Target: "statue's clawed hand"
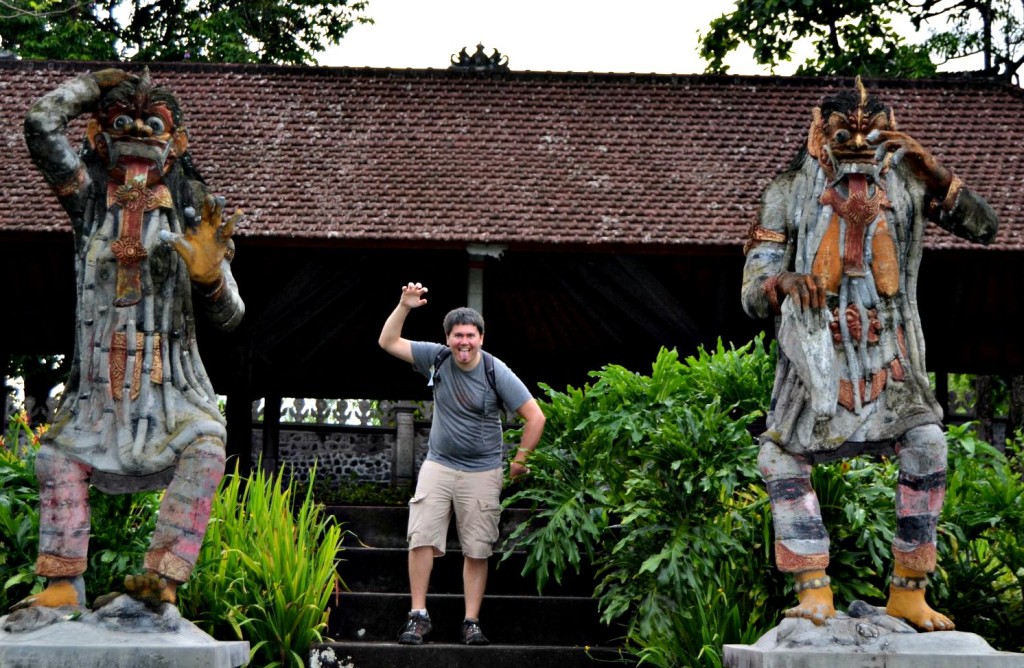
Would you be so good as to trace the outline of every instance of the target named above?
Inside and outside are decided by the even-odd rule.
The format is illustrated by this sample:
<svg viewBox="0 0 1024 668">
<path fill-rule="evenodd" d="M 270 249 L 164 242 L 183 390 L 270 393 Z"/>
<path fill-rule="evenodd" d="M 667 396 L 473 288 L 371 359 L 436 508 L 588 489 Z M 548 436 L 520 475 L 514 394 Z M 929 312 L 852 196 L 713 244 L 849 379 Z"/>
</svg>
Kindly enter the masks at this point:
<svg viewBox="0 0 1024 668">
<path fill-rule="evenodd" d="M 823 279 L 817 275 L 788 272 L 781 272 L 778 277 L 777 286 L 781 298 L 788 296 L 792 298 L 801 311 L 824 308 L 826 304 L 826 291 Z"/>
<path fill-rule="evenodd" d="M 891 154 L 891 164 L 905 163 L 918 178 L 923 180 L 932 192 L 946 192 L 952 179 L 952 173 L 940 164 L 933 154 L 915 139 L 906 133 L 895 131 L 882 131 L 876 130 L 867 135 L 868 142 L 876 148 L 875 159 L 879 162 L 883 161 L 887 154 Z"/>
<path fill-rule="evenodd" d="M 215 288 L 222 278 L 221 265 L 230 247 L 230 240 L 237 222 L 242 216 L 241 210 L 237 210 L 228 220 L 223 221 L 224 198 L 207 195 L 203 205 L 200 224 L 197 228 L 187 228 L 182 235 L 167 231 L 161 231 L 161 238 L 172 245 L 184 261 L 192 281 L 197 284 L 209 288 Z"/>
<path fill-rule="evenodd" d="M 129 73 L 117 68 L 107 68 L 91 73 L 100 89 L 105 91 L 118 85 L 125 80 L 129 80 L 137 82 L 139 78 L 137 75 Z"/>
</svg>

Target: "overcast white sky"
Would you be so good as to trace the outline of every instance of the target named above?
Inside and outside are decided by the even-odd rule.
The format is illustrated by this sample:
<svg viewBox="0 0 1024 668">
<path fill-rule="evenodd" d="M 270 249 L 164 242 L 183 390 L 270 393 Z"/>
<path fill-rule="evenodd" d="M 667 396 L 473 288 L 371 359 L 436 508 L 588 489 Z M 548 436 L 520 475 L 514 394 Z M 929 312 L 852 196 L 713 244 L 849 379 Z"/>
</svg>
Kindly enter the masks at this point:
<svg viewBox="0 0 1024 668">
<path fill-rule="evenodd" d="M 705 31 L 713 19 L 734 9 L 734 0 L 370 0 L 367 12 L 376 24 L 354 26 L 342 41 L 319 58 L 320 65 L 332 66 L 447 69 L 451 56 L 464 47 L 472 53 L 480 42 L 489 56 L 495 48 L 508 57 L 512 70 L 596 72 L 677 73 L 703 73 L 705 65 L 698 56 L 698 31 Z M 732 74 L 768 74 L 767 69 L 754 65 L 748 51 L 729 60 Z M 797 65 L 788 63 L 776 69 L 776 74 L 791 75 Z"/>
<path fill-rule="evenodd" d="M 489 56 L 495 48 L 508 57 L 512 70 L 662 73 L 699 73 L 705 69 L 697 54 L 697 30 L 705 30 L 713 19 L 734 7 L 731 0 L 370 0 L 367 12 L 376 24 L 354 26 L 341 42 L 319 58 L 320 65 L 447 69 L 451 56 L 464 47 L 472 53 L 480 42 Z M 749 63 L 737 63 L 731 71 L 736 74 L 766 74 Z"/>
</svg>

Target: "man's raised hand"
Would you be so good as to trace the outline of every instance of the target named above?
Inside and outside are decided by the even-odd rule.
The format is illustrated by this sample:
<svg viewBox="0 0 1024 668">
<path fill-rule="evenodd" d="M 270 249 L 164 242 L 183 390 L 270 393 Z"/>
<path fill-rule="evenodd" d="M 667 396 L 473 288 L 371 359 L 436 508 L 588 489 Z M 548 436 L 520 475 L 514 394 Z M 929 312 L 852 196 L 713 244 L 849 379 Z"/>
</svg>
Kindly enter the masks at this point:
<svg viewBox="0 0 1024 668">
<path fill-rule="evenodd" d="M 408 284 L 402 287 L 402 295 L 400 301 L 401 304 L 411 309 L 427 304 L 427 300 L 423 298 L 423 295 L 428 292 L 428 289 L 420 283 L 409 282 Z"/>
</svg>

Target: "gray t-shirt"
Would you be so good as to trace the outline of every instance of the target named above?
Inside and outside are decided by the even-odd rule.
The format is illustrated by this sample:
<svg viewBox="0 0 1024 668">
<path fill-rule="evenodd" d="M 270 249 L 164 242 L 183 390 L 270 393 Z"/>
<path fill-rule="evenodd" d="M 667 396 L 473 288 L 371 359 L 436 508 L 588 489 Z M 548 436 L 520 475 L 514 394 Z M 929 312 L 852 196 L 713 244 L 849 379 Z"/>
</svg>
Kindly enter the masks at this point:
<svg viewBox="0 0 1024 668">
<path fill-rule="evenodd" d="M 450 357 L 441 364 L 434 377 L 434 404 L 427 459 L 459 471 L 486 471 L 502 467 L 504 451 L 498 399 L 487 380 L 483 358 L 470 372 L 463 372 Z M 505 407 L 510 410 L 518 409 L 532 397 L 525 385 L 502 361 L 493 357 L 495 385 Z M 446 346 L 430 342 L 412 341 L 413 368 L 429 379 L 433 363 L 437 355 Z"/>
</svg>

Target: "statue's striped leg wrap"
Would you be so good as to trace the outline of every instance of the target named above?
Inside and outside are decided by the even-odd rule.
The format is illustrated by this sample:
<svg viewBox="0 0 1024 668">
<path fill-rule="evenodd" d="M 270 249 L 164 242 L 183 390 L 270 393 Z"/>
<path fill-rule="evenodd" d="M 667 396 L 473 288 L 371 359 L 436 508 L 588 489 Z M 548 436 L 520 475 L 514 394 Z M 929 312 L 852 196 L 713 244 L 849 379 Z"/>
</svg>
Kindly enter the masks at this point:
<svg viewBox="0 0 1024 668">
<path fill-rule="evenodd" d="M 39 485 L 40 532 L 39 537 L 39 551 L 36 563 L 36 574 L 51 578 L 72 578 L 82 574 L 86 570 L 90 532 L 90 512 L 88 499 L 89 479 L 92 468 L 69 457 L 51 445 L 43 444 L 36 455 L 35 470 Z"/>
<path fill-rule="evenodd" d="M 811 466 L 804 458 L 790 454 L 774 442 L 764 441 L 761 446 L 758 462 L 762 476 L 766 483 L 771 503 L 775 533 L 775 551 L 776 565 L 780 571 L 794 573 L 826 569 L 829 562 L 829 537 L 822 521 L 819 503 L 810 481 Z"/>
<path fill-rule="evenodd" d="M 893 552 L 896 563 L 914 571 L 925 573 L 934 572 L 936 565 L 936 525 L 945 498 L 947 449 L 945 435 L 939 425 L 925 425 L 910 430 L 896 449 L 899 459 L 900 468 L 896 496 L 897 527 L 893 543 Z"/>
<path fill-rule="evenodd" d="M 186 581 L 195 565 L 210 516 L 214 496 L 224 472 L 225 454 L 222 440 L 212 437 L 202 437 L 184 449 L 178 460 L 175 474 L 165 493 L 160 507 L 158 522 L 153 535 L 150 549 L 145 556 L 144 565 L 146 569 L 177 582 Z"/>
</svg>

